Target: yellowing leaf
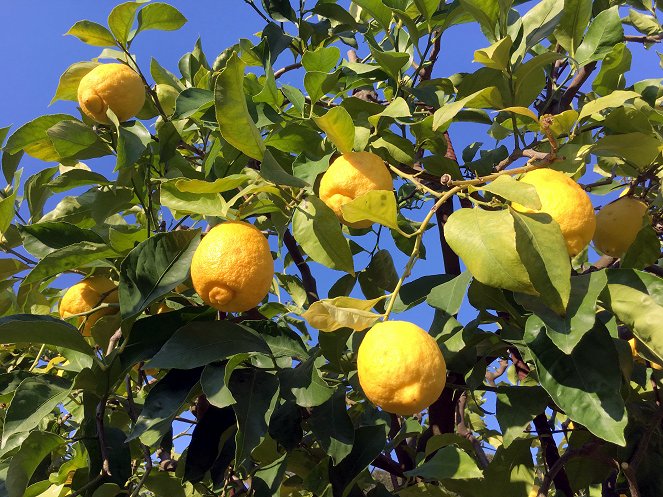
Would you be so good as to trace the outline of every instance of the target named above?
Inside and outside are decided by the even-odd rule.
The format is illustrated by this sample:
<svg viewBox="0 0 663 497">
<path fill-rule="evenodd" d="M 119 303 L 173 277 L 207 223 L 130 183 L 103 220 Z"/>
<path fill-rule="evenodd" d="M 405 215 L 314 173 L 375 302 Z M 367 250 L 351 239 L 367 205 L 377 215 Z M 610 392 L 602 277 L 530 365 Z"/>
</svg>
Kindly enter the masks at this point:
<svg viewBox="0 0 663 497">
<path fill-rule="evenodd" d="M 393 192 L 384 190 L 374 190 L 360 196 L 348 203 L 342 206 L 343 216 L 346 221 L 352 223 L 360 221 L 369 220 L 383 225 L 393 229 L 398 229 L 397 216 L 397 206 L 395 197 Z"/>
<path fill-rule="evenodd" d="M 382 316 L 369 310 L 383 298 L 365 300 L 357 299 L 350 297 L 343 296 L 332 299 L 326 299 L 315 302 L 309 308 L 302 316 L 306 319 L 311 326 L 321 331 L 328 332 L 334 331 L 343 328 L 350 328 L 356 331 L 360 331 L 373 326 Z"/>
</svg>

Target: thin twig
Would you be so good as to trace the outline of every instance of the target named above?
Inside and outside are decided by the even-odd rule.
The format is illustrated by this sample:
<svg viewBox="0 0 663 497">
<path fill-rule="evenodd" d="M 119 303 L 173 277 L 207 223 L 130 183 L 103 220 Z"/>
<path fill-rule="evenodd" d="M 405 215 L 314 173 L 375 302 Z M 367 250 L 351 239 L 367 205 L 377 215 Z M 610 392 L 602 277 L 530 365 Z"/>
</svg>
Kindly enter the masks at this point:
<svg viewBox="0 0 663 497">
<path fill-rule="evenodd" d="M 105 409 L 108 396 L 104 394 L 104 396 L 97 405 L 96 414 L 97 437 L 99 442 L 100 451 L 102 459 L 102 465 L 101 474 L 111 476 L 109 459 L 106 442 L 104 424 Z"/>
<path fill-rule="evenodd" d="M 624 41 L 630 42 L 645 43 L 658 43 L 663 41 L 663 33 L 655 35 L 624 35 Z"/>
<path fill-rule="evenodd" d="M 297 62 L 286 66 L 282 68 L 281 68 L 274 72 L 274 79 L 278 79 L 286 73 L 290 71 L 298 69 L 302 67 L 302 63 L 301 62 Z"/>
</svg>

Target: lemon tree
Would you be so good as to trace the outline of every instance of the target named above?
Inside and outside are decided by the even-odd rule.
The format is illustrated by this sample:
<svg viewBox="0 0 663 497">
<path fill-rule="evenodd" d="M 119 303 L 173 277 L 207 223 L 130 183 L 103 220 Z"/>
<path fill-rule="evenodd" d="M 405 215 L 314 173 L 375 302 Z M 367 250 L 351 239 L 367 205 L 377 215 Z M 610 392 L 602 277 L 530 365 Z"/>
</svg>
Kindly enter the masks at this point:
<svg viewBox="0 0 663 497">
<path fill-rule="evenodd" d="M 186 13 L 164 2 L 140 1 L 111 5 L 105 24 L 84 20 L 61 28 L 99 56 L 64 67 L 53 98 L 64 113 L 46 113 L 26 123 L 0 122 L 1 167 L 6 184 L 0 192 L 0 497 L 229 496 L 265 497 L 512 496 L 655 496 L 663 494 L 663 265 L 660 258 L 663 229 L 663 96 L 656 48 L 663 39 L 661 1 L 390 0 L 274 0 L 233 2 L 258 28 L 219 53 L 208 53 L 199 39 L 173 68 L 138 49 L 145 30 L 156 30 L 164 44 L 187 22 Z M 467 43 L 471 32 L 482 44 L 462 68 L 448 55 Z M 24 174 L 26 156 L 43 162 L 36 174 Z M 638 63 L 646 69 L 642 79 L 630 70 Z M 222 1 L 209 16 L 223 17 Z"/>
</svg>

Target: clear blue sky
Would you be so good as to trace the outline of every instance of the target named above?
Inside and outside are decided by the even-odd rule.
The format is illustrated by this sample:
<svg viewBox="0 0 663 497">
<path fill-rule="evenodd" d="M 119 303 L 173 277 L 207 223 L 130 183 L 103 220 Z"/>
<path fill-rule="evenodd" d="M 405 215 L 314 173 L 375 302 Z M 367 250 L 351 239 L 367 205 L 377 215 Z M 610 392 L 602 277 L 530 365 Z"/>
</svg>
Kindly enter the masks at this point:
<svg viewBox="0 0 663 497">
<path fill-rule="evenodd" d="M 102 49 L 86 45 L 72 36 L 62 36 L 77 20 L 86 19 L 105 24 L 107 15 L 117 2 L 105 0 L 90 1 L 86 0 L 3 0 L 0 18 L 0 45 L 3 49 L 4 69 L 0 84 L 0 126 L 12 124 L 16 127 L 42 114 L 62 112 L 77 115 L 75 102 L 58 102 L 49 107 L 60 75 L 70 64 L 96 57 Z M 177 73 L 177 62 L 183 53 L 191 50 L 197 38 L 201 36 L 204 49 L 209 60 L 242 37 L 256 40 L 254 34 L 262 28 L 263 21 L 241 0 L 172 0 L 171 4 L 177 7 L 190 21 L 178 32 L 149 31 L 142 33 L 132 47 L 140 66 L 148 73 L 150 57 L 154 57 L 165 67 Z M 477 70 L 478 66 L 471 62 L 473 51 L 488 44 L 476 26 L 458 26 L 446 32 L 442 40 L 442 51 L 435 69 L 434 76 L 447 76 L 456 72 Z M 633 54 L 633 68 L 628 77 L 629 84 L 644 78 L 663 76 L 655 49 L 647 51 L 635 43 L 631 47 Z M 410 280 L 423 275 L 443 272 L 437 229 L 431 229 L 425 239 L 429 260 L 419 262 Z M 459 124 L 452 126 L 451 132 L 456 150 L 459 154 L 465 146 L 475 141 L 491 142 L 484 126 Z M 428 329 L 432 315 L 431 309 L 424 305 L 402 316 Z M 341 274 L 314 264 L 314 272 L 321 275 L 320 284 L 323 293 Z M 23 180 L 47 165 L 26 156 L 21 164 L 24 169 Z M 106 158 L 88 162 L 89 166 L 105 174 L 110 174 L 113 167 L 112 160 Z M 386 248 L 392 252 L 399 272 L 403 269 L 406 258 L 394 248 L 389 236 L 385 236 Z M 286 74 L 282 81 L 301 86 L 301 71 Z M 286 52 L 274 66 L 279 67 L 293 61 Z M 357 240 L 367 247 L 372 247 L 372 237 L 367 236 Z M 464 312 L 460 319 L 466 321 L 474 316 Z M 47 203 L 47 209 L 53 206 L 58 197 Z M 528 2 L 522 9 L 530 9 L 534 2 Z"/>
</svg>

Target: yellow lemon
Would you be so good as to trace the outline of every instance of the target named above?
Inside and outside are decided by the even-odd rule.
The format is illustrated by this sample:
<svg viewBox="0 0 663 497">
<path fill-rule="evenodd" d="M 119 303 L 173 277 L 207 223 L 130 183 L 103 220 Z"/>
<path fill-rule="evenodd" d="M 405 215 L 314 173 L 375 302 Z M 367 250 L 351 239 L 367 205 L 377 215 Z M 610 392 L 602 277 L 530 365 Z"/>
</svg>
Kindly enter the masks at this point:
<svg viewBox="0 0 663 497">
<path fill-rule="evenodd" d="M 87 312 L 97 307 L 103 303 L 118 303 L 118 294 L 116 285 L 108 278 L 101 276 L 92 276 L 81 281 L 68 289 L 63 296 L 59 306 L 59 313 L 62 319 L 66 319 L 74 315 Z M 76 319 L 78 326 L 85 321 L 83 332 L 83 336 L 90 336 L 91 329 L 95 322 L 103 316 L 118 312 L 119 308 L 115 307 L 107 307 L 99 310 L 87 316 L 78 316 Z"/>
<path fill-rule="evenodd" d="M 383 160 L 378 156 L 369 152 L 349 152 L 343 154 L 334 160 L 322 177 L 320 183 L 319 196 L 324 203 L 332 209 L 343 223 L 354 228 L 366 228 L 371 226 L 372 222 L 367 220 L 350 223 L 343 220 L 342 209 L 343 205 L 370 191 L 377 190 L 393 190 L 393 184 L 391 175 Z"/>
<path fill-rule="evenodd" d="M 627 251 L 635 239 L 642 226 L 643 220 L 647 213 L 648 208 L 647 204 L 635 198 L 626 196 L 606 205 L 599 210 L 596 219 L 597 223 L 593 240 L 595 247 L 603 253 L 612 257 L 622 257 Z"/>
<path fill-rule="evenodd" d="M 271 285 L 274 273 L 274 266 L 269 244 L 263 234 L 252 225 L 241 221 L 233 221 L 220 224 L 211 229 L 204 237 L 194 254 L 191 267 L 191 278 L 195 290 L 206 303 L 224 312 L 241 312 L 249 310 L 259 304 L 267 294 Z"/>
<path fill-rule="evenodd" d="M 557 222 L 566 241 L 569 255 L 574 256 L 581 252 L 590 242 L 594 234 L 596 223 L 596 218 L 592 204 L 586 192 L 574 181 L 564 173 L 551 169 L 543 168 L 528 172 L 520 178 L 521 182 L 530 184 L 535 187 L 541 202 L 541 208 L 539 212 L 547 213 Z M 532 212 L 532 210 L 515 203 L 511 207 L 522 212 Z"/>
<path fill-rule="evenodd" d="M 446 365 L 441 352 L 435 340 L 421 328 L 411 323 L 402 321 L 386 321 L 375 325 L 367 333 L 359 347 L 357 361 L 359 382 L 367 398 L 385 411 L 402 415 L 412 415 L 425 409 L 439 397 L 446 383 Z"/>
<path fill-rule="evenodd" d="M 96 122 L 109 124 L 110 120 L 105 113 L 109 107 L 121 122 L 125 121 L 136 115 L 142 108 L 145 100 L 145 90 L 143 82 L 138 74 L 127 65 L 118 63 L 98 65 L 84 76 L 79 83 L 78 92 L 78 102 L 84 113 Z"/>
</svg>

